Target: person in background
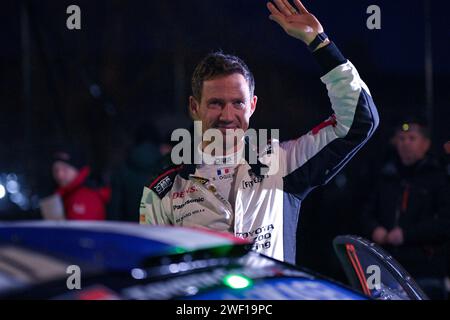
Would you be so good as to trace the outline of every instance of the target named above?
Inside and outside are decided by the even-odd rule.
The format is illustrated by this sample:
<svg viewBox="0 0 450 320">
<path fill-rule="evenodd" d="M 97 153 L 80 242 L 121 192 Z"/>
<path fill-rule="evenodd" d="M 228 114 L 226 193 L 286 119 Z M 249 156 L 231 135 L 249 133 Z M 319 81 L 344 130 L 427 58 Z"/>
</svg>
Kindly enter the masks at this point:
<svg viewBox="0 0 450 320">
<path fill-rule="evenodd" d="M 113 220 L 133 222 L 139 223 L 139 204 L 142 194 L 142 190 L 149 178 L 158 167 L 159 162 L 164 154 L 170 153 L 170 143 L 162 143 L 158 133 L 151 124 L 146 124 L 139 127 L 136 131 L 134 145 L 128 155 L 125 162 L 111 174 L 111 178 L 112 198 L 108 210 L 108 220 Z"/>
<path fill-rule="evenodd" d="M 382 169 L 379 181 L 362 215 L 362 227 L 366 237 L 370 238 L 376 243 L 386 248 L 405 268 L 432 299 L 446 299 L 444 281 L 447 271 L 445 254 L 450 237 L 450 208 L 449 204 L 450 196 L 444 168 L 429 152 L 431 144 L 429 132 L 426 125 L 417 120 L 403 122 L 396 130 L 393 141 L 396 151 L 395 159 L 388 161 Z"/>
<path fill-rule="evenodd" d="M 83 154 L 74 147 L 63 147 L 57 149 L 53 154 L 52 169 L 52 176 L 58 187 L 55 193 L 62 198 L 66 220 L 105 220 L 106 214 L 106 205 L 110 198 L 111 191 L 109 187 L 94 188 L 89 180 L 91 170 L 86 161 Z"/>
</svg>

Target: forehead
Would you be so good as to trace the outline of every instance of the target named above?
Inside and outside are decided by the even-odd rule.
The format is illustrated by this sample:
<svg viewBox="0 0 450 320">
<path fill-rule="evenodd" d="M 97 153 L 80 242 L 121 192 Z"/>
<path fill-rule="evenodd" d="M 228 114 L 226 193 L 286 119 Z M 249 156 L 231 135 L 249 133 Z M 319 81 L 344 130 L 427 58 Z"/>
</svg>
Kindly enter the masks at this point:
<svg viewBox="0 0 450 320">
<path fill-rule="evenodd" d="M 62 161 L 57 161 L 55 162 L 54 162 L 52 167 L 55 169 L 62 169 L 69 170 L 73 168 L 72 166 Z"/>
<path fill-rule="evenodd" d="M 243 97 L 247 97 L 250 93 L 249 85 L 247 81 L 244 76 L 238 73 L 234 73 L 234 74 L 223 76 L 208 80 L 204 81 L 203 86 L 202 93 L 202 97 L 206 99 L 213 98 L 221 98 L 225 99 L 237 96 Z"/>
<path fill-rule="evenodd" d="M 408 131 L 399 131 L 397 132 L 397 136 L 401 138 L 416 138 L 423 137 L 423 136 L 419 131 L 419 130 L 414 128 Z"/>
</svg>

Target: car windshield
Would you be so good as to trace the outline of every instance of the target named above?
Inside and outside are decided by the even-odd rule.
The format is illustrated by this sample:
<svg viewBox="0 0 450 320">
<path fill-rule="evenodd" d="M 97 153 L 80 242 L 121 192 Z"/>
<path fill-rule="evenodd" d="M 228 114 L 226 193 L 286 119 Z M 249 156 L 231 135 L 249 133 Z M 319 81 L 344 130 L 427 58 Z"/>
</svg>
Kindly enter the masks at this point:
<svg viewBox="0 0 450 320">
<path fill-rule="evenodd" d="M 362 238 L 354 236 L 339 236 L 334 241 L 335 250 L 353 287 L 371 298 L 382 300 L 419 300 L 427 298 L 420 288 L 411 277 L 395 259 L 385 251 L 376 245 Z"/>
</svg>

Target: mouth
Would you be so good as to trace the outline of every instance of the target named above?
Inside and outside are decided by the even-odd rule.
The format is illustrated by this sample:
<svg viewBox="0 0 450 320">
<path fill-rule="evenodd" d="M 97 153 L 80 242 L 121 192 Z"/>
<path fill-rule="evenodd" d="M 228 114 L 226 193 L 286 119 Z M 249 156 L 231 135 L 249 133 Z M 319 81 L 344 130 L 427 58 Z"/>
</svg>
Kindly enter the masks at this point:
<svg viewBox="0 0 450 320">
<path fill-rule="evenodd" d="M 226 126 L 216 126 L 215 128 L 219 130 L 223 133 L 225 134 L 228 131 L 226 130 L 234 131 L 238 129 L 239 129 L 239 127 L 235 125 L 228 125 Z"/>
</svg>

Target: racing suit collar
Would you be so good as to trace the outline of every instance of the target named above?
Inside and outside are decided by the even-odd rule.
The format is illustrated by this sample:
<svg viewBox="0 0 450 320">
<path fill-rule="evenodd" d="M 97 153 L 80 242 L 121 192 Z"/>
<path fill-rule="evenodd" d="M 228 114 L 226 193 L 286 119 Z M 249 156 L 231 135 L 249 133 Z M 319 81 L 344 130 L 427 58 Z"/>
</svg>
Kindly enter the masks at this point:
<svg viewBox="0 0 450 320">
<path fill-rule="evenodd" d="M 201 156 L 201 157 L 203 164 L 201 165 L 206 165 L 210 164 L 217 165 L 225 165 L 236 166 L 242 163 L 243 157 L 244 148 L 244 144 L 242 141 L 242 145 L 238 146 L 239 149 L 235 152 L 228 154 L 224 156 L 216 156 L 206 153 L 202 150 L 201 149 L 200 145 L 198 146 L 197 151 Z"/>
<path fill-rule="evenodd" d="M 268 165 L 262 164 L 259 160 L 259 155 L 257 158 L 257 163 L 250 163 L 250 149 L 253 153 L 258 148 L 253 145 L 247 137 L 245 137 L 244 142 L 244 149 L 243 147 L 245 164 L 249 165 L 249 175 L 252 176 L 252 175 L 257 176 L 262 176 L 261 172 L 262 168 L 268 168 Z M 192 164 L 184 164 L 182 168 L 179 173 L 179 174 L 183 179 L 188 180 L 190 175 L 195 173 L 196 168 L 196 164 L 190 163 Z"/>
</svg>

